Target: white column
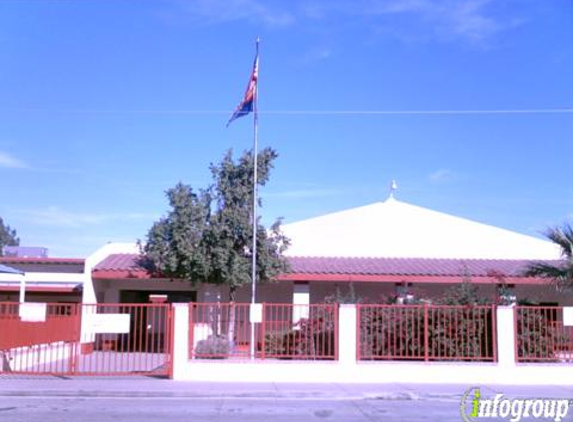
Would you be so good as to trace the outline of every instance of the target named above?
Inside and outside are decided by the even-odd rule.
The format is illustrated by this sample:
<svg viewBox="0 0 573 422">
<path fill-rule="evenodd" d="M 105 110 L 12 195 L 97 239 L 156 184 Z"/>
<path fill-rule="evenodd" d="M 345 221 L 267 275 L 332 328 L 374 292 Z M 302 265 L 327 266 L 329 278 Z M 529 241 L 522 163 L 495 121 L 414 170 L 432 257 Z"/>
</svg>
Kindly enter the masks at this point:
<svg viewBox="0 0 573 422">
<path fill-rule="evenodd" d="M 189 341 L 189 303 L 175 303 L 172 305 L 173 309 L 173 317 L 174 321 L 173 328 L 173 349 L 172 351 L 173 379 L 183 379 L 189 359 L 188 353 Z"/>
<path fill-rule="evenodd" d="M 25 274 L 21 274 L 19 275 L 18 276 L 20 285 L 19 288 L 19 303 L 24 303 L 25 301 L 25 292 L 26 280 L 26 276 Z"/>
<path fill-rule="evenodd" d="M 515 331 L 514 314 L 514 306 L 497 306 L 497 351 L 498 365 L 501 367 L 508 367 L 515 366 L 515 339 L 516 335 Z"/>
<path fill-rule="evenodd" d="M 309 284 L 308 282 L 302 283 L 296 283 L 295 281 L 293 288 L 293 305 L 295 305 L 293 311 L 293 323 L 297 324 L 296 323 L 302 318 L 308 319 L 309 317 L 310 292 Z"/>
<path fill-rule="evenodd" d="M 356 365 L 357 349 L 357 309 L 355 304 L 341 304 L 339 310 L 339 336 L 338 340 L 339 348 L 339 363 L 343 365 Z"/>
</svg>

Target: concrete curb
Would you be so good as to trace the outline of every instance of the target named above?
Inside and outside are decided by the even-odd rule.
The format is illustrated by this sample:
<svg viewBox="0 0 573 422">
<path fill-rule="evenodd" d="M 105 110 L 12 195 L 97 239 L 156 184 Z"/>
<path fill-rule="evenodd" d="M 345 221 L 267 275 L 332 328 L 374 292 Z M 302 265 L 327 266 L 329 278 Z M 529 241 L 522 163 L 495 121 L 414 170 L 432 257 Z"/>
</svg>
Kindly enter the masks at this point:
<svg viewBox="0 0 573 422">
<path fill-rule="evenodd" d="M 183 398 L 206 399 L 230 399 L 257 400 L 262 399 L 285 400 L 322 400 L 326 399 L 333 400 L 377 400 L 400 401 L 433 400 L 443 401 L 455 399 L 459 400 L 461 394 L 443 395 L 422 394 L 398 392 L 386 392 L 355 394 L 339 394 L 307 392 L 303 393 L 289 392 L 285 393 L 277 392 L 257 392 L 245 393 L 235 392 L 213 393 L 178 392 L 138 391 L 86 391 L 82 390 L 72 391 L 22 391 L 15 390 L 11 391 L 0 391 L 0 397 L 85 397 L 102 398 L 106 397 L 121 398 Z"/>
</svg>

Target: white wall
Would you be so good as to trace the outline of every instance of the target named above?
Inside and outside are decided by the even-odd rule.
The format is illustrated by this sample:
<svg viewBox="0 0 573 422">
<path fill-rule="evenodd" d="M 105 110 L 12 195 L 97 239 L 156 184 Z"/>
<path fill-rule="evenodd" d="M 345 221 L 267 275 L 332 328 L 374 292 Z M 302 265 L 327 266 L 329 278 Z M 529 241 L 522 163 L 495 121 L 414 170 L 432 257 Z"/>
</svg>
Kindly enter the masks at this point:
<svg viewBox="0 0 573 422">
<path fill-rule="evenodd" d="M 57 343 L 44 344 L 15 348 L 3 352 L 1 357 L 5 372 L 16 371 L 20 371 L 41 372 L 53 370 L 63 369 L 67 367 L 67 363 L 74 345 L 67 342 L 55 342 Z"/>
</svg>

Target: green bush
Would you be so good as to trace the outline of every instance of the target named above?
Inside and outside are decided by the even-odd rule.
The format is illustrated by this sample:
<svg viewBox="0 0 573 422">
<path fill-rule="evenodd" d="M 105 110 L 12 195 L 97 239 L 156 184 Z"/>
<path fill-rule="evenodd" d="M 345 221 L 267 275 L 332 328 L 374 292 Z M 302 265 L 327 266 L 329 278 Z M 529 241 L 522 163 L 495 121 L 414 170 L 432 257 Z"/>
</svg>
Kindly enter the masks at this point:
<svg viewBox="0 0 573 422">
<path fill-rule="evenodd" d="M 517 340 L 518 358 L 522 361 L 556 360 L 554 355 L 563 343 L 563 336 L 558 334 L 556 329 L 552 326 L 547 314 L 543 309 L 525 308 L 519 311 L 517 315 Z"/>
<path fill-rule="evenodd" d="M 361 359 L 401 359 L 420 360 L 426 358 L 433 360 L 467 360 L 480 357 L 490 361 L 493 356 L 493 328 L 491 311 L 470 307 L 435 308 L 412 305 L 403 306 L 375 308 L 365 307 L 361 309 L 360 335 Z"/>
<path fill-rule="evenodd" d="M 430 327 L 429 334 L 429 355 L 434 356 L 438 359 L 465 360 L 473 360 L 478 357 L 488 361 L 487 357 L 493 358 L 493 338 L 492 309 L 478 308 L 471 306 L 466 306 L 462 308 L 451 308 L 445 312 L 431 315 L 429 322 Z"/>
<path fill-rule="evenodd" d="M 422 358 L 424 354 L 424 338 L 418 334 L 423 332 L 424 317 L 422 308 L 415 306 L 406 308 L 402 307 L 398 308 L 389 307 L 381 308 L 372 308 L 366 307 L 361 309 L 360 337 L 361 355 L 362 359 L 409 359 Z M 408 310 L 412 312 L 396 312 L 397 309 Z"/>
<path fill-rule="evenodd" d="M 285 332 L 270 332 L 265 335 L 265 355 L 269 357 L 275 357 L 285 359 L 332 359 L 335 355 L 335 336 L 333 324 L 327 323 L 321 318 L 313 318 L 309 319 L 301 319 L 296 328 Z"/>
<path fill-rule="evenodd" d="M 195 356 L 203 358 L 224 358 L 228 357 L 230 350 L 230 343 L 226 336 L 218 335 L 212 335 L 206 339 L 198 342 L 195 348 Z"/>
<path fill-rule="evenodd" d="M 264 342 L 265 355 L 282 355 L 286 354 L 285 343 L 284 337 L 287 334 L 278 332 L 268 332 L 265 336 L 265 344 Z"/>
</svg>

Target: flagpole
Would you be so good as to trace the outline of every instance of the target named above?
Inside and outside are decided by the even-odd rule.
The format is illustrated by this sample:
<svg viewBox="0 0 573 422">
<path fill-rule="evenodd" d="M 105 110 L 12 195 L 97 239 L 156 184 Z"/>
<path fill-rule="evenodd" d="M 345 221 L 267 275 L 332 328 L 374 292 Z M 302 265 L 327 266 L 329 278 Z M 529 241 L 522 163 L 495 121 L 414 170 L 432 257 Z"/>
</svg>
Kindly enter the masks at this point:
<svg viewBox="0 0 573 422">
<path fill-rule="evenodd" d="M 257 269 L 256 265 L 257 259 L 257 210 L 258 200 L 257 196 L 258 168 L 258 73 L 255 86 L 254 101 L 253 108 L 254 112 L 253 119 L 254 128 L 253 145 L 253 164 L 254 168 L 253 177 L 253 231 L 252 254 L 252 290 L 251 303 L 253 306 L 256 302 Z M 251 317 L 250 359 L 255 359 L 255 323 Z M 259 60 L 259 44 L 260 40 L 257 36 L 256 43 L 256 60 Z"/>
</svg>

